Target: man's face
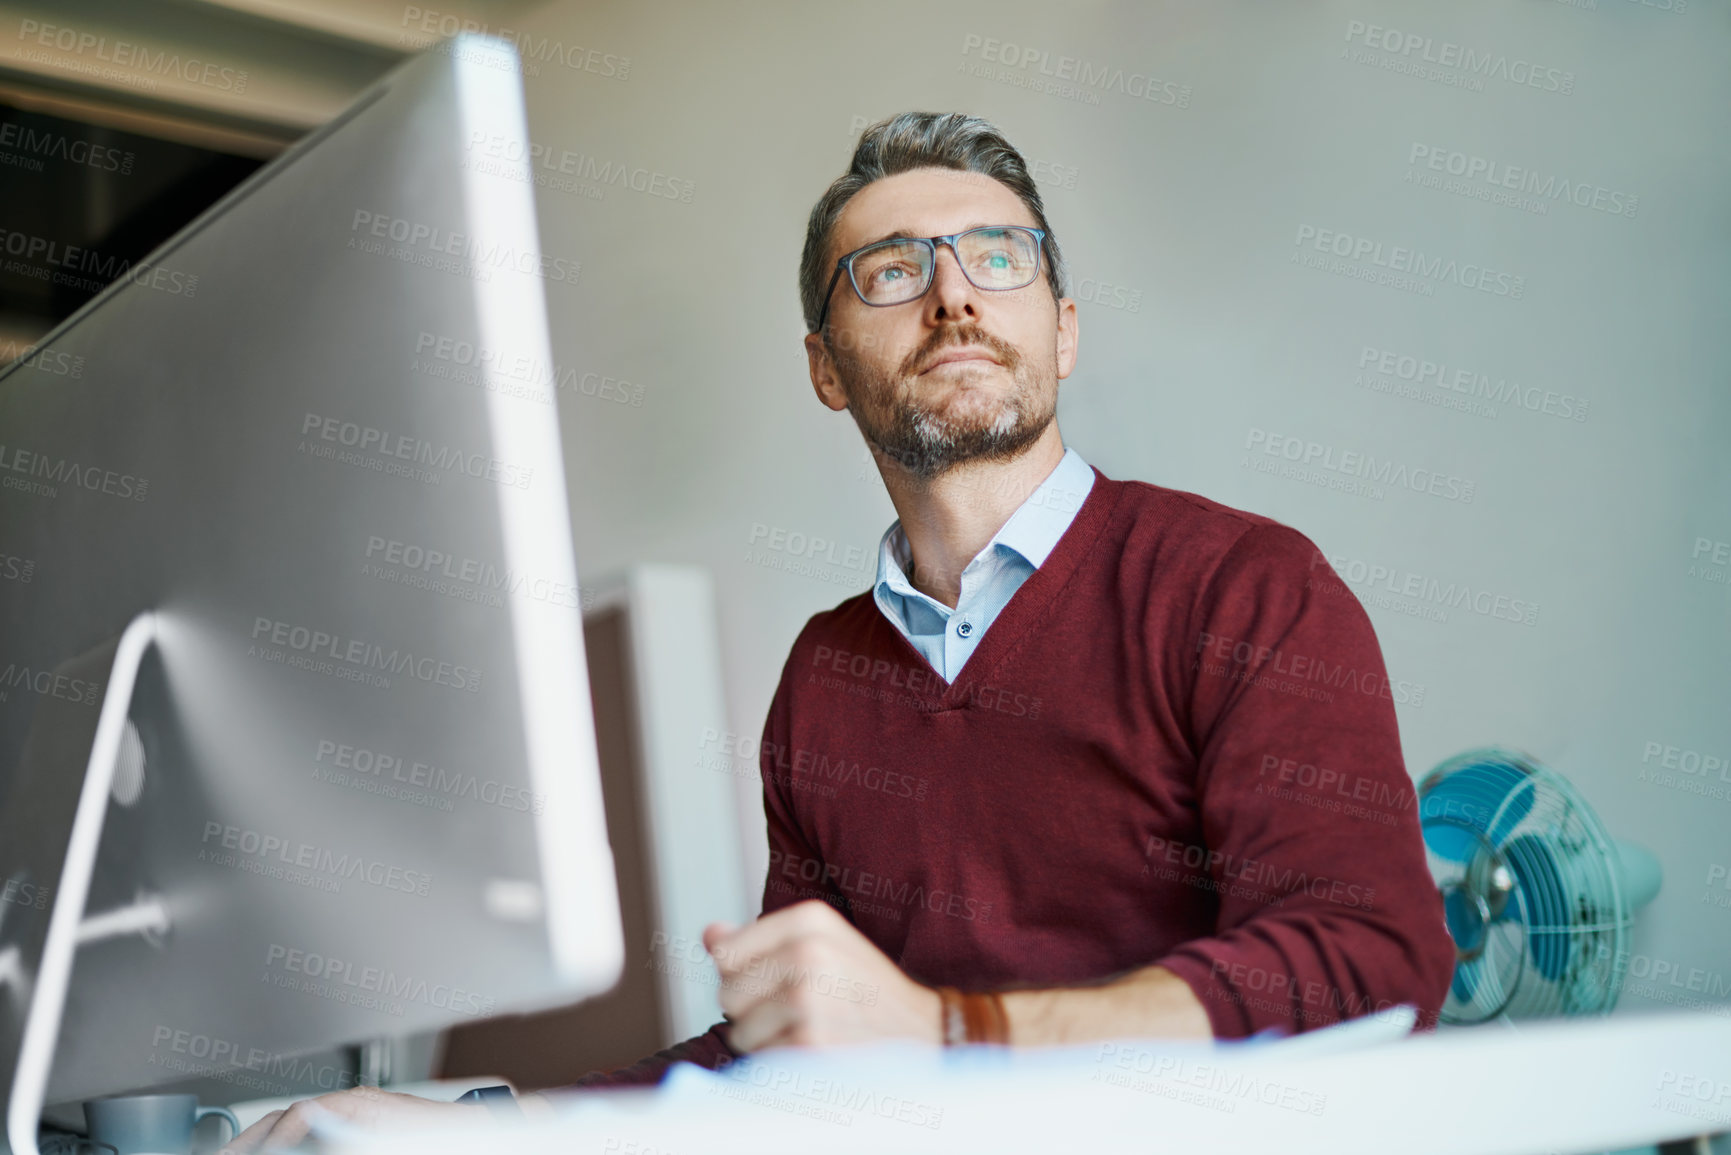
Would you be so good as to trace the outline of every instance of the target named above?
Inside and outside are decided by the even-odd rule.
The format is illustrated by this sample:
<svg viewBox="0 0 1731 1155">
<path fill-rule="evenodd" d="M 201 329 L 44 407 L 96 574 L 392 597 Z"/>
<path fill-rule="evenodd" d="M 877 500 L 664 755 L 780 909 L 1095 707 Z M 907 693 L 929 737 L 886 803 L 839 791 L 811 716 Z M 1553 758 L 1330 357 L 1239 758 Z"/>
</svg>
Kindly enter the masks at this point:
<svg viewBox="0 0 1731 1155">
<path fill-rule="evenodd" d="M 965 279 L 951 248 L 939 246 L 932 287 L 923 298 L 893 306 L 869 307 L 855 294 L 844 271 L 830 298 L 827 342 L 819 333 L 806 337 L 814 388 L 831 409 L 850 409 L 865 438 L 916 478 L 928 481 L 967 461 L 1011 459 L 1035 442 L 1054 419 L 1058 380 L 1069 375 L 1075 360 L 1076 310 L 1070 299 L 1054 302 L 1042 264 L 1040 277 L 1016 290 L 981 290 Z M 988 225 L 1038 225 L 1012 190 L 985 175 L 942 169 L 919 169 L 876 181 L 852 197 L 833 230 L 827 269 L 832 272 L 836 257 L 892 235 L 931 237 Z"/>
</svg>

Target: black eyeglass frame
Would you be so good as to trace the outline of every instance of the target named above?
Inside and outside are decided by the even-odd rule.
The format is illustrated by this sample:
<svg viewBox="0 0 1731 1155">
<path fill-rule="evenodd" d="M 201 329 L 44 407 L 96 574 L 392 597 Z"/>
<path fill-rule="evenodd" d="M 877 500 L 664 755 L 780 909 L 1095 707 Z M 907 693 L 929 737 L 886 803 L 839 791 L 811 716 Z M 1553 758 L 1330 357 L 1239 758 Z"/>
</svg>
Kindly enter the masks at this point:
<svg viewBox="0 0 1731 1155">
<path fill-rule="evenodd" d="M 814 332 L 822 332 L 835 287 L 845 270 L 850 284 L 861 303 L 876 308 L 891 307 L 922 299 L 930 290 L 936 279 L 937 249 L 940 244 L 947 244 L 957 259 L 958 266 L 969 283 L 984 291 L 1011 291 L 1026 287 L 1040 278 L 1044 257 L 1044 247 L 1047 231 L 1029 226 L 1009 225 L 978 226 L 955 234 L 925 238 L 892 237 L 866 245 L 840 257 L 825 293 L 825 303 Z M 854 278 L 853 263 L 858 256 L 881 246 L 911 242 L 923 243 L 930 251 L 929 273 L 924 288 L 916 295 L 900 301 L 879 303 L 867 300 Z M 1034 271 L 1027 281 L 1015 286 L 982 286 L 973 279 L 960 259 L 955 243 L 959 238 L 975 233 L 989 231 L 1000 232 L 1017 230 L 1034 235 L 1036 242 Z"/>
</svg>

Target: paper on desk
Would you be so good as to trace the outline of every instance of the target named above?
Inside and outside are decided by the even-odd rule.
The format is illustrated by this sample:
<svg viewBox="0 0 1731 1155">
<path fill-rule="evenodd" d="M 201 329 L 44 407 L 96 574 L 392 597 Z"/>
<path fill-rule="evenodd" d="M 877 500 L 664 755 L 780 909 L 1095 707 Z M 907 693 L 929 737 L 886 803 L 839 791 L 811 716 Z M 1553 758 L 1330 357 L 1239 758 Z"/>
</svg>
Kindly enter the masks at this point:
<svg viewBox="0 0 1731 1155">
<path fill-rule="evenodd" d="M 1351 1019 L 1326 1027 L 1283 1038 L 1272 1046 L 1263 1048 L 1257 1052 L 1281 1059 L 1339 1053 L 1397 1041 L 1408 1036 L 1417 1021 L 1418 1014 L 1416 1005 L 1403 1003 L 1367 1016 Z"/>
<path fill-rule="evenodd" d="M 1101 1080 L 1102 1073 L 1132 1065 L 1146 1069 L 1158 1065 L 1169 1070 L 1182 1065 L 1275 1062 L 1358 1050 L 1399 1040 L 1409 1034 L 1418 1017 L 1415 1005 L 1401 1004 L 1385 1011 L 1290 1036 L 1270 1028 L 1244 1039 L 1196 1040 L 1129 1038 L 1065 1046 L 1020 1049 L 986 1045 L 941 1048 L 909 1042 L 893 1042 L 829 1048 L 778 1048 L 748 1056 L 719 1072 L 685 1062 L 673 1064 L 660 1085 L 660 1097 L 713 1096 L 719 1086 L 744 1084 L 767 1088 L 819 1078 L 870 1085 L 939 1081 L 960 1086 L 980 1078 L 999 1086 L 1006 1075 L 1052 1082 Z"/>
</svg>

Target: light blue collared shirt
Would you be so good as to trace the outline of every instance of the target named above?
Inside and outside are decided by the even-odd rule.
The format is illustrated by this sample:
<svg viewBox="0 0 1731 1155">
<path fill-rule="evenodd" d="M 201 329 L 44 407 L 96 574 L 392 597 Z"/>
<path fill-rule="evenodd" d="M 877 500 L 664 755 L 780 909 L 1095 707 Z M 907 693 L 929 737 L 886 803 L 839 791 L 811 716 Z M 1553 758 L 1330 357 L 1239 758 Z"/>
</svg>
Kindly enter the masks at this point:
<svg viewBox="0 0 1731 1155">
<path fill-rule="evenodd" d="M 911 586 L 906 574 L 912 552 L 898 518 L 881 538 L 873 595 L 882 613 L 926 659 L 946 682 L 952 682 L 992 623 L 1023 582 L 1044 562 L 1072 521 L 1096 479 L 1092 469 L 1073 448 L 1067 448 L 1060 462 L 962 571 L 958 601 L 954 610 Z"/>
</svg>

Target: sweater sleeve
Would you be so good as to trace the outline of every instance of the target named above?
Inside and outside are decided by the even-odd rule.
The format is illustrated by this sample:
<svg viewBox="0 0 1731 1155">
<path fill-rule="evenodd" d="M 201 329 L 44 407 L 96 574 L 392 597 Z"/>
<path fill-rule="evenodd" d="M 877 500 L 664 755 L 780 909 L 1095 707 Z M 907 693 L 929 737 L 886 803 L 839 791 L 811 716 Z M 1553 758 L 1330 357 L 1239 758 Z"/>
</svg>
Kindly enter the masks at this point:
<svg viewBox="0 0 1731 1155">
<path fill-rule="evenodd" d="M 786 798 L 789 722 L 790 673 L 791 655 L 765 721 L 759 756 L 770 861 L 761 906 L 762 916 L 808 897 L 823 897 L 839 905 L 840 892 L 831 885 L 824 891 L 806 893 L 798 879 L 805 863 L 818 861 L 814 852 L 799 832 Z M 587 1074 L 570 1085 L 576 1089 L 656 1085 L 675 1062 L 690 1062 L 716 1071 L 741 1056 L 727 1043 L 727 1023 L 717 1023 L 701 1035 L 676 1044 L 625 1067 Z"/>
<path fill-rule="evenodd" d="M 1154 846 L 1155 862 L 1216 893 L 1219 908 L 1213 935 L 1186 942 L 1157 961 L 1189 985 L 1207 1012 L 1216 1038 L 1240 1038 L 1270 1027 L 1294 1033 L 1408 1003 L 1417 1005 L 1419 1029 L 1434 1029 L 1456 958 L 1423 848 L 1412 782 L 1403 765 L 1394 704 L 1422 705 L 1423 687 L 1388 679 L 1373 627 L 1360 604 L 1307 537 L 1283 525 L 1262 522 L 1244 533 L 1222 557 L 1191 612 L 1187 655 L 1190 730 L 1197 761 L 1197 795 L 1204 846 Z"/>
<path fill-rule="evenodd" d="M 570 1084 L 570 1089 L 597 1089 L 656 1085 L 675 1062 L 686 1061 L 713 1070 L 726 1066 L 737 1056 L 728 1045 L 724 1033 L 725 1024 L 718 1023 L 703 1034 L 676 1044 L 627 1066 L 586 1074 Z"/>
</svg>

